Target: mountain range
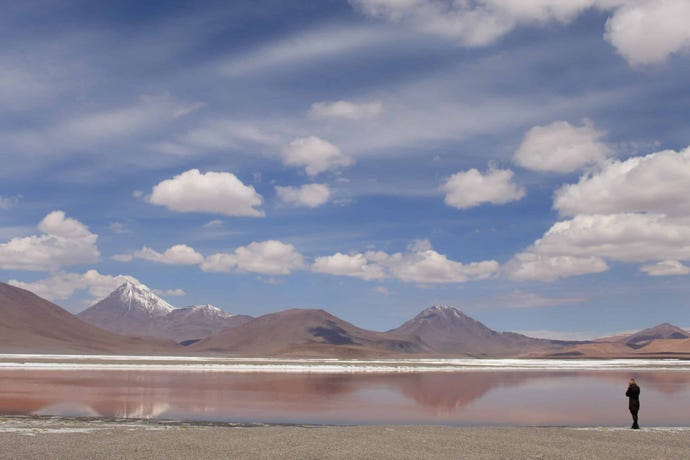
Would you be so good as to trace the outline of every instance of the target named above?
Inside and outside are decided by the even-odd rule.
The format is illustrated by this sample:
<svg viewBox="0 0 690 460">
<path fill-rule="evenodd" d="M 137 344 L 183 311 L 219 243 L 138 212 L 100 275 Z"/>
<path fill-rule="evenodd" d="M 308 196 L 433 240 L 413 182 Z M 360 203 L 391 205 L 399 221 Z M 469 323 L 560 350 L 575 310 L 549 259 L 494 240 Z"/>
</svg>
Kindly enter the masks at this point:
<svg viewBox="0 0 690 460">
<path fill-rule="evenodd" d="M 189 344 L 234 326 L 240 325 L 252 319 L 249 315 L 232 315 L 212 305 L 200 305 L 176 308 L 159 297 L 144 285 L 126 282 L 104 299 L 78 314 L 77 317 L 90 324 L 118 334 L 134 336 L 147 336 L 172 340 L 179 343 Z"/>
<path fill-rule="evenodd" d="M 636 333 L 590 341 L 565 341 L 541 339 L 510 332 L 495 331 L 451 306 L 434 306 L 426 309 L 399 327 L 385 332 L 362 329 L 323 310 L 291 309 L 254 318 L 244 315 L 233 315 L 210 305 L 174 308 L 142 284 L 125 283 L 105 298 L 76 316 L 28 291 L 0 282 L 0 353 L 88 353 L 137 354 L 205 354 L 244 356 L 337 357 L 342 358 L 411 356 L 584 358 L 645 357 L 690 357 L 690 334 L 681 328 L 665 323 Z"/>
</svg>

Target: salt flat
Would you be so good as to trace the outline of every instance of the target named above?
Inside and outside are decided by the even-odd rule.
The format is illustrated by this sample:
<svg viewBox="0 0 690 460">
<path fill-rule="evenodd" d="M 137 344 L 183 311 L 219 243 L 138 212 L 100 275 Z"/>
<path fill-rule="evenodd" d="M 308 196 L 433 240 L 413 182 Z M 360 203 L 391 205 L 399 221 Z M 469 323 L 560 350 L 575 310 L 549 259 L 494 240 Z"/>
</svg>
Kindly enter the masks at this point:
<svg viewBox="0 0 690 460">
<path fill-rule="evenodd" d="M 594 360 L 532 359 L 467 359 L 445 358 L 358 360 L 330 359 L 293 359 L 220 357 L 202 356 L 138 356 L 116 355 L 74 355 L 0 354 L 0 370 L 20 369 L 25 370 L 113 370 L 211 372 L 229 372 L 312 373 L 393 373 L 446 372 L 510 370 L 522 371 L 535 370 L 643 370 L 690 371 L 690 361 L 675 359 L 598 359 Z"/>
<path fill-rule="evenodd" d="M 687 447 L 690 443 L 690 430 L 678 428 L 630 430 L 593 427 L 586 429 L 527 427 L 358 426 L 295 426 L 175 423 L 92 419 L 26 418 L 0 418 L 0 459 L 116 459 L 185 459 L 193 458 L 216 459 L 339 459 L 561 459 L 575 460 L 584 459 L 639 460 L 652 458 L 661 460 L 687 458 Z"/>
</svg>

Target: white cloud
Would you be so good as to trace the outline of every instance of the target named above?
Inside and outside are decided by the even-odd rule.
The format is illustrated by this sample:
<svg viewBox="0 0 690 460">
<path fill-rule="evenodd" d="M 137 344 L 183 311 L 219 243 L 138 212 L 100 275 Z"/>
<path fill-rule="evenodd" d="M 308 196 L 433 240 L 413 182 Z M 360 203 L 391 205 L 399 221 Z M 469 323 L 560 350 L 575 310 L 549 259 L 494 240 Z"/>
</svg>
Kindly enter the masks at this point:
<svg viewBox="0 0 690 460">
<path fill-rule="evenodd" d="M 387 276 L 383 267 L 375 263 L 371 263 L 364 254 L 354 254 L 348 255 L 339 253 L 329 256 L 317 257 L 311 267 L 312 272 L 343 276 L 348 276 L 366 280 L 376 280 L 385 278 Z"/>
<path fill-rule="evenodd" d="M 208 229 L 209 229 L 222 227 L 224 224 L 223 220 L 215 219 L 208 222 L 201 227 Z"/>
<path fill-rule="evenodd" d="M 325 171 L 348 166 L 352 164 L 354 160 L 342 153 L 338 147 L 318 137 L 311 136 L 304 138 L 298 138 L 292 141 L 283 151 L 283 160 L 284 164 L 292 166 L 305 167 L 306 174 L 313 176 Z"/>
<path fill-rule="evenodd" d="M 557 22 L 568 23 L 585 10 L 597 4 L 612 3 L 608 1 L 586 0 L 572 0 L 568 1 L 558 0 L 485 0 L 471 1 L 421 0 L 350 0 L 350 2 L 368 16 L 406 24 L 420 31 L 456 41 L 464 46 L 484 46 L 490 44 L 509 32 L 520 24 Z"/>
<path fill-rule="evenodd" d="M 433 250 L 428 242 L 424 240 L 411 246 L 409 252 L 403 254 L 396 253 L 389 256 L 380 252 L 367 255 L 387 268 L 394 277 L 403 281 L 421 283 L 462 283 L 474 279 L 486 279 L 495 275 L 499 269 L 499 264 L 494 260 L 465 264 L 450 260 L 444 255 Z"/>
<path fill-rule="evenodd" d="M 73 296 L 76 291 L 88 291 L 95 299 L 99 299 L 103 298 L 118 287 L 127 281 L 139 283 L 134 277 L 127 275 L 118 275 L 114 276 L 101 274 L 96 270 L 91 269 L 82 274 L 77 273 L 61 272 L 56 273 L 48 278 L 32 282 L 24 282 L 16 280 L 10 280 L 9 284 L 31 291 L 40 296 L 53 301 L 57 301 L 67 299 Z"/>
<path fill-rule="evenodd" d="M 332 102 L 317 102 L 312 104 L 309 111 L 310 115 L 320 118 L 341 118 L 353 120 L 357 120 L 376 117 L 380 115 L 383 111 L 383 103 L 379 100 L 359 103 L 341 100 Z"/>
<path fill-rule="evenodd" d="M 198 103 L 187 104 L 175 100 L 168 95 L 159 96 L 143 95 L 136 103 L 120 107 L 75 114 L 71 116 L 62 117 L 57 121 L 43 128 L 29 131 L 18 131 L 5 135 L 2 140 L 11 150 L 43 154 L 78 150 L 79 151 L 93 152 L 96 146 L 115 145 L 126 140 L 142 138 L 158 132 L 163 128 L 200 107 Z"/>
<path fill-rule="evenodd" d="M 108 227 L 113 233 L 120 234 L 130 233 L 131 232 L 126 225 L 120 222 L 111 222 Z"/>
<path fill-rule="evenodd" d="M 608 266 L 604 260 L 598 257 L 577 257 L 565 255 L 555 256 L 542 255 L 531 252 L 523 252 L 515 256 L 506 266 L 506 270 L 511 278 L 521 280 L 543 281 L 547 282 L 562 278 L 587 274 L 598 273 L 608 270 Z"/>
<path fill-rule="evenodd" d="M 653 276 L 685 274 L 688 269 L 682 262 L 690 260 L 690 199 L 687 192 L 690 181 L 690 147 L 680 152 L 663 151 L 622 161 L 607 161 L 598 170 L 582 176 L 578 183 L 561 187 L 555 194 L 554 206 L 561 214 L 573 217 L 556 223 L 535 243 L 506 264 L 505 270 L 512 278 L 548 281 L 561 277 L 600 272 L 607 269 L 607 261 L 631 263 L 647 263 L 639 269 Z"/>
<path fill-rule="evenodd" d="M 159 96 L 143 95 L 138 102 L 128 107 L 81 115 L 65 120 L 52 129 L 52 136 L 67 144 L 84 143 L 92 144 L 120 138 L 138 133 L 144 132 L 162 124 L 184 116 L 203 106 L 197 103 L 185 104 L 172 100 L 169 95 Z"/>
<path fill-rule="evenodd" d="M 204 257 L 194 249 L 184 244 L 179 244 L 171 247 L 161 253 L 145 246 L 138 250 L 130 254 L 119 254 L 112 257 L 115 261 L 128 262 L 135 258 L 163 264 L 176 265 L 196 265 L 204 262 Z"/>
<path fill-rule="evenodd" d="M 43 220 L 39 223 L 38 228 L 43 234 L 24 237 L 16 237 L 5 243 L 0 244 L 0 268 L 39 271 L 54 271 L 63 266 L 93 263 L 98 261 L 100 255 L 96 243 L 98 236 L 90 232 L 87 227 L 77 220 L 66 217 L 64 211 L 54 211 L 45 216 Z"/>
<path fill-rule="evenodd" d="M 24 53 L 18 50 L 17 57 L 6 56 L 7 49 L 3 54 L 0 58 L 0 105 L 5 110 L 20 110 L 31 109 L 42 106 L 51 101 L 58 92 L 55 82 L 57 80 L 54 75 L 55 69 L 50 69 L 54 72 L 46 72 L 50 64 L 43 62 L 37 65 L 34 63 L 41 60 L 28 60 L 24 57 Z M 32 66 L 27 65 L 27 61 L 31 62 Z"/>
<path fill-rule="evenodd" d="M 641 270 L 651 276 L 662 276 L 685 275 L 690 274 L 690 268 L 677 260 L 665 260 L 652 265 L 645 265 L 640 268 Z"/>
<path fill-rule="evenodd" d="M 515 162 L 519 165 L 530 170 L 568 173 L 602 161 L 609 155 L 610 151 L 606 144 L 601 141 L 605 133 L 596 129 L 590 121 L 586 120 L 582 126 L 574 126 L 564 121 L 558 121 L 545 126 L 536 126 L 530 129 L 526 134 L 514 157 Z"/>
<path fill-rule="evenodd" d="M 455 173 L 442 185 L 441 190 L 446 193 L 445 204 L 460 209 L 470 208 L 485 203 L 502 204 L 513 201 L 520 200 L 525 194 L 525 189 L 512 182 L 513 172 L 509 170 L 490 169 L 485 175 L 473 168 L 467 171 Z"/>
<path fill-rule="evenodd" d="M 613 161 L 606 164 L 598 172 L 582 176 L 577 184 L 565 185 L 555 193 L 554 206 L 561 214 L 570 216 L 583 213 L 610 213 L 633 212 L 662 213 L 673 216 L 690 216 L 690 147 L 680 152 L 667 150 L 640 157 L 634 157 L 624 161 Z"/>
<path fill-rule="evenodd" d="M 216 119 L 214 120 L 207 120 L 199 127 L 184 134 L 180 140 L 181 144 L 186 151 L 207 150 L 220 150 L 238 146 L 244 143 L 268 145 L 275 145 L 280 143 L 284 136 L 280 131 L 277 126 L 273 126 L 271 130 L 260 128 L 261 124 L 255 122 L 230 119 Z M 184 149 L 179 153 L 185 153 Z M 170 149 L 175 147 L 167 147 Z"/>
<path fill-rule="evenodd" d="M 10 197 L 6 197 L 0 196 L 0 209 L 8 209 L 12 207 L 18 203 L 20 199 L 20 196 Z"/>
<path fill-rule="evenodd" d="M 304 260 L 302 255 L 295 249 L 293 245 L 274 240 L 259 242 L 253 242 L 246 246 L 236 248 L 233 253 L 218 253 L 208 256 L 201 265 L 201 269 L 208 272 L 249 272 L 272 275 L 286 275 L 295 270 L 304 268 Z"/>
<path fill-rule="evenodd" d="M 380 251 L 370 251 L 363 254 L 352 254 L 348 255 L 337 253 L 332 256 L 317 258 L 312 266 L 312 271 L 337 275 L 350 276 L 368 280 L 377 280 L 385 278 L 393 278 L 408 282 L 428 284 L 451 283 L 460 283 L 475 279 L 485 279 L 495 275 L 499 269 L 499 264 L 495 261 L 488 261 L 466 264 L 450 260 L 445 256 L 433 250 L 429 242 L 425 240 L 411 245 L 406 253 L 398 253 L 390 254 Z"/>
<path fill-rule="evenodd" d="M 686 218 L 673 218 L 658 214 L 640 214 L 624 213 L 607 215 L 579 215 L 570 220 L 555 223 L 534 246 L 540 254 L 551 255 L 565 254 L 584 257 L 604 257 L 623 262 L 640 262 L 669 259 L 690 260 L 690 220 Z"/>
<path fill-rule="evenodd" d="M 324 184 L 308 184 L 301 187 L 275 186 L 278 196 L 283 202 L 301 206 L 306 206 L 312 208 L 320 206 L 328 202 L 331 192 L 328 186 Z"/>
<path fill-rule="evenodd" d="M 155 186 L 149 199 L 151 203 L 164 206 L 171 210 L 181 212 L 195 212 L 214 213 L 235 216 L 248 216 L 255 217 L 264 216 L 263 212 L 254 208 L 261 205 L 262 198 L 253 187 L 243 184 L 234 174 L 225 172 L 209 172 L 202 174 L 196 168 L 182 173 L 172 178 L 161 182 Z"/>
<path fill-rule="evenodd" d="M 675 218 L 660 214 L 644 214 L 623 213 L 603 215 L 577 215 L 572 219 L 556 223 L 538 240 L 524 252 L 517 255 L 506 266 L 506 270 L 512 278 L 548 281 L 561 277 L 600 272 L 608 269 L 605 260 L 611 260 L 630 263 L 638 263 L 668 260 L 690 260 L 690 218 Z"/>
<path fill-rule="evenodd" d="M 374 293 L 386 296 L 388 296 L 392 294 L 390 290 L 384 286 L 379 285 L 381 286 L 377 286 L 371 290 L 374 292 Z"/>
<path fill-rule="evenodd" d="M 690 30 L 687 26 L 686 18 L 690 17 L 690 4 L 685 0 L 479 0 L 472 1 L 430 0 L 350 0 L 351 4 L 368 16 L 406 25 L 421 32 L 454 41 L 463 46 L 485 46 L 493 43 L 519 26 L 543 26 L 555 22 L 567 24 L 591 7 L 611 12 L 605 28 L 604 36 L 631 65 L 661 62 L 671 54 L 690 50 Z"/>
<path fill-rule="evenodd" d="M 182 296 L 186 295 L 186 292 L 182 289 L 177 289 L 160 290 L 156 289 L 153 292 L 160 296 Z"/>
<path fill-rule="evenodd" d="M 686 0 L 642 0 L 626 2 L 607 22 L 605 37 L 629 63 L 633 65 L 657 63 L 663 61 L 671 54 L 690 50 L 690 28 L 687 23 L 690 16 L 690 3 Z"/>
<path fill-rule="evenodd" d="M 229 76 L 244 76 L 276 69 L 303 66 L 312 61 L 333 56 L 343 56 L 361 49 L 371 47 L 373 43 L 381 43 L 392 39 L 387 33 L 379 28 L 369 27 L 344 28 L 326 27 L 298 33 L 287 37 L 283 36 L 267 45 L 250 50 L 242 55 L 236 56 L 222 63 L 220 67 L 220 73 Z"/>
<path fill-rule="evenodd" d="M 508 295 L 496 298 L 494 302 L 498 304 L 502 307 L 509 308 L 536 308 L 547 307 L 572 303 L 581 303 L 587 299 L 580 297 L 550 297 L 531 292 L 517 291 L 513 291 Z"/>
</svg>

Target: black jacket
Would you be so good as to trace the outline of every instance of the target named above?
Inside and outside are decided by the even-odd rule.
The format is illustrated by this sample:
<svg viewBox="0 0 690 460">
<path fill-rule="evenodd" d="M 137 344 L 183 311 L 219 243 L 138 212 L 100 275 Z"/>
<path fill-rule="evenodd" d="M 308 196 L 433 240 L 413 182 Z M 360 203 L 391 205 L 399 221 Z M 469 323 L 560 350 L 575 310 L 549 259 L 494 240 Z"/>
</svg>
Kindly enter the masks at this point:
<svg viewBox="0 0 690 460">
<path fill-rule="evenodd" d="M 626 396 L 630 398 L 630 399 L 639 400 L 640 389 L 638 385 L 634 383 L 630 384 L 626 392 Z"/>
</svg>

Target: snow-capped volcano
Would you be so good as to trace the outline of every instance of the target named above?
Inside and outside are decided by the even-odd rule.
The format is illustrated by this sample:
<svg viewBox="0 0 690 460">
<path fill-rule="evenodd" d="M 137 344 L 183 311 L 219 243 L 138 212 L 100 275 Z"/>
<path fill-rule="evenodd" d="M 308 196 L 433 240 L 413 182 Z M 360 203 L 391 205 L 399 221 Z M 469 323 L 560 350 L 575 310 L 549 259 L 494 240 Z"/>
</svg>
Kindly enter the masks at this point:
<svg viewBox="0 0 690 460">
<path fill-rule="evenodd" d="M 217 307 L 210 305 L 201 305 L 182 308 L 176 308 L 159 297 L 145 285 L 126 282 L 98 303 L 78 314 L 79 318 L 91 324 L 110 331 L 131 336 L 147 336 L 170 339 L 180 342 L 200 339 L 212 334 L 236 325 L 242 324 L 252 318 L 244 315 L 232 315 Z"/>
<path fill-rule="evenodd" d="M 127 281 L 108 296 L 102 302 L 108 302 L 119 307 L 125 307 L 129 313 L 131 311 L 145 312 L 152 316 L 164 316 L 176 309 L 157 295 L 146 286 L 142 284 L 137 284 Z"/>
</svg>

